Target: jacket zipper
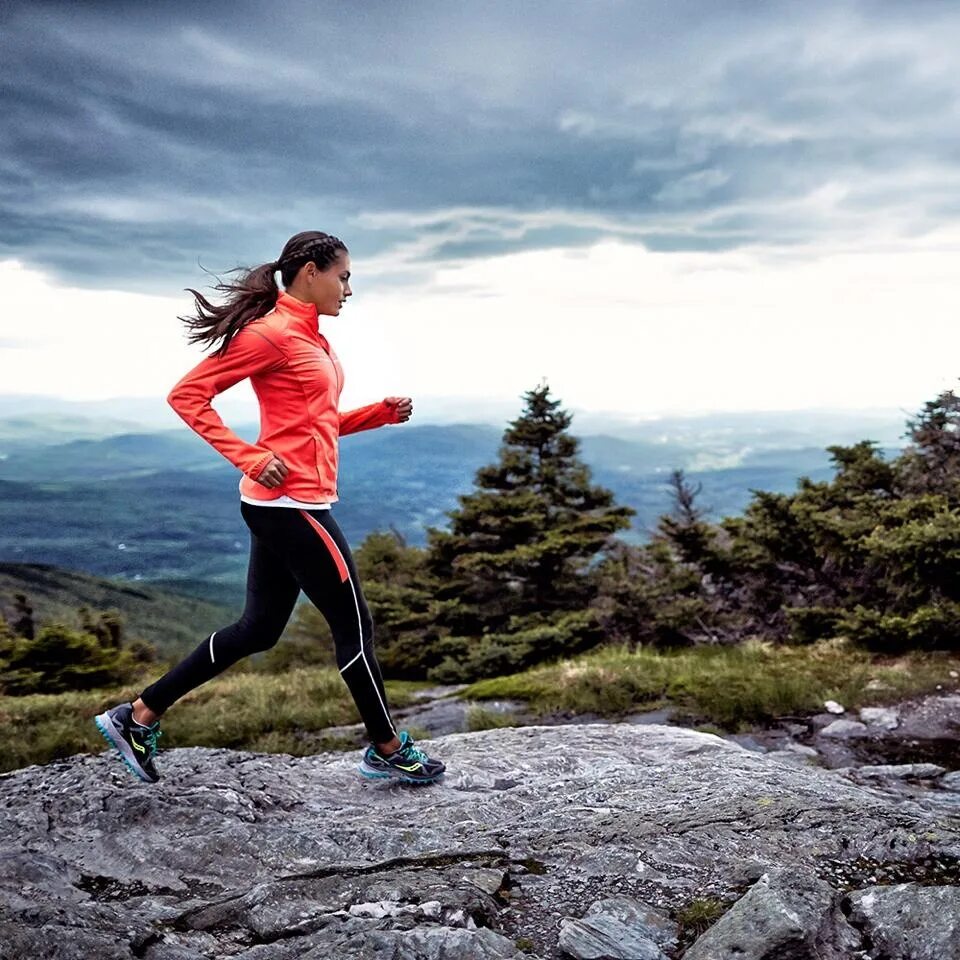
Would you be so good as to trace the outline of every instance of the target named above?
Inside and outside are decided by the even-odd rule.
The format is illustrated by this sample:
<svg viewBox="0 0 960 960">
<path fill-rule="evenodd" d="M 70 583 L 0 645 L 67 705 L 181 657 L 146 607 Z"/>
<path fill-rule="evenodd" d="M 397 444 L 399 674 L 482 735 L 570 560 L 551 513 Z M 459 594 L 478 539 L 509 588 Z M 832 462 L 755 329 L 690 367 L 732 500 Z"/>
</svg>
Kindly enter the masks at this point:
<svg viewBox="0 0 960 960">
<path fill-rule="evenodd" d="M 339 400 L 339 395 L 341 391 L 341 387 L 339 373 L 336 362 L 321 340 L 319 344 L 333 366 L 338 390 L 338 402 Z"/>
<path fill-rule="evenodd" d="M 330 352 L 324 345 L 321 340 L 319 344 L 333 366 L 337 387 L 337 406 L 339 409 L 339 396 L 342 388 L 341 387 L 339 372 L 337 368 L 337 364 Z M 338 483 L 335 486 L 335 495 L 339 497 Z"/>
</svg>

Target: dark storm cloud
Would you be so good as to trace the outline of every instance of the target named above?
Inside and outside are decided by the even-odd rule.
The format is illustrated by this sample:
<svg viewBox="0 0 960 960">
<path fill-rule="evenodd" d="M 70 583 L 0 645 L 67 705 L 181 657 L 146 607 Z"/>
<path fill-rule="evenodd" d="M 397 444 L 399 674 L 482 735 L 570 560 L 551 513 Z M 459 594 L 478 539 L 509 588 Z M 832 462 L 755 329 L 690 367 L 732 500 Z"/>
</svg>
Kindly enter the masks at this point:
<svg viewBox="0 0 960 960">
<path fill-rule="evenodd" d="M 393 3 L 7 4 L 0 16 L 0 256 L 17 258 L 83 283 L 157 289 L 197 282 L 197 261 L 217 270 L 272 257 L 292 231 L 317 227 L 337 232 L 387 280 L 411 264 L 621 236 L 661 249 L 720 249 L 749 244 L 781 245 L 868 236 L 875 227 L 915 234 L 956 221 L 958 79 L 951 65 L 960 33 L 960 14 L 946 4 L 673 2 L 494 2 L 479 5 L 425 2 L 402 9 Z"/>
</svg>

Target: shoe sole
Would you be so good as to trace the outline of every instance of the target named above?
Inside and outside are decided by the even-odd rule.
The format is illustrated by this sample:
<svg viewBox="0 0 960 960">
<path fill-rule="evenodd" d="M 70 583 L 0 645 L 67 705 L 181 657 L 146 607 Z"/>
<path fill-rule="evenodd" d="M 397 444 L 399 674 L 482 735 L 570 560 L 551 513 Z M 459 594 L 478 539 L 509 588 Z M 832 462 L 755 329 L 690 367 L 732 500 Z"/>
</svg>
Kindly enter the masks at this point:
<svg viewBox="0 0 960 960">
<path fill-rule="evenodd" d="M 428 784 L 436 782 L 446 771 L 442 771 L 434 776 L 427 778 L 416 778 L 405 775 L 401 772 L 388 772 L 369 767 L 364 761 L 357 765 L 357 769 L 361 775 L 368 779 L 393 779 L 415 784 Z"/>
<path fill-rule="evenodd" d="M 139 779 L 144 782 L 151 783 L 157 782 L 145 774 L 135 760 L 132 750 L 110 716 L 108 711 L 100 715 L 95 716 L 94 721 L 104 740 L 117 750 L 126 767 Z"/>
</svg>

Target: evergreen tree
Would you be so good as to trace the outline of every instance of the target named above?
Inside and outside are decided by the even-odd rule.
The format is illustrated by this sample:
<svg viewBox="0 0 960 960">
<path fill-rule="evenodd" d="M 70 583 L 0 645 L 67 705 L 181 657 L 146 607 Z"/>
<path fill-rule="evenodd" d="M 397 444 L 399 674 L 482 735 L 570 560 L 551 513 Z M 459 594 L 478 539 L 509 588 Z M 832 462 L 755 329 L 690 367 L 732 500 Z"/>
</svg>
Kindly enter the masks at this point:
<svg viewBox="0 0 960 960">
<path fill-rule="evenodd" d="M 119 650 L 123 644 L 123 620 L 119 612 L 115 610 L 103 611 L 94 611 L 84 605 L 78 609 L 82 631 L 96 637 L 103 647 Z"/>
<path fill-rule="evenodd" d="M 450 531 L 429 530 L 428 571 L 438 583 L 435 618 L 452 636 L 440 644 L 447 661 L 434 675 L 447 677 L 485 674 L 521 666 L 597 643 L 602 637 L 595 617 L 588 608 L 596 596 L 596 582 L 588 574 L 617 531 L 629 526 L 632 508 L 615 506 L 613 492 L 591 483 L 589 468 L 578 459 L 579 441 L 567 432 L 573 419 L 550 394 L 548 385 L 544 384 L 524 394 L 525 410 L 506 430 L 497 463 L 481 468 L 476 475 L 476 491 L 460 497 L 460 509 L 452 511 Z M 485 647 L 474 642 L 479 637 L 489 638 Z"/>
<path fill-rule="evenodd" d="M 926 403 L 921 411 L 907 422 L 907 436 L 911 442 L 897 463 L 897 472 L 904 491 L 909 494 L 933 493 L 946 495 L 953 506 L 960 501 L 960 398 L 952 391 L 945 391 L 935 399 Z"/>
<path fill-rule="evenodd" d="M 35 631 L 35 625 L 33 617 L 33 609 L 26 595 L 21 592 L 14 595 L 15 611 L 15 619 L 13 623 L 13 629 L 16 634 L 28 640 L 34 639 Z"/>
<path fill-rule="evenodd" d="M 711 543 L 715 534 L 710 525 L 703 520 L 706 511 L 696 503 L 702 489 L 702 484 L 693 485 L 688 482 L 682 470 L 677 469 L 671 472 L 670 484 L 673 507 L 672 512 L 661 517 L 658 524 L 658 535 L 674 546 L 681 560 L 694 564 L 704 563 L 710 553 Z"/>
<path fill-rule="evenodd" d="M 703 520 L 706 511 L 696 502 L 702 487 L 690 483 L 679 469 L 673 471 L 669 481 L 673 503 L 672 512 L 661 517 L 651 542 L 639 547 L 623 544 L 609 551 L 596 572 L 600 595 L 597 605 L 602 612 L 604 629 L 610 638 L 633 644 L 651 643 L 661 647 L 689 646 L 695 643 L 737 640 L 727 613 L 734 587 L 729 580 L 729 561 L 723 548 L 724 532 Z"/>
<path fill-rule="evenodd" d="M 641 568 L 651 572 L 630 589 L 650 599 L 648 621 L 639 632 L 661 643 L 675 642 L 660 627 L 668 610 L 677 610 L 678 635 L 700 642 L 689 621 L 692 614 L 713 638 L 732 642 L 754 633 L 772 639 L 806 642 L 841 634 L 878 651 L 956 647 L 960 636 L 960 491 L 960 401 L 949 393 L 928 404 L 911 424 L 912 447 L 889 464 L 871 441 L 828 448 L 837 473 L 831 481 L 816 483 L 801 477 L 796 492 L 789 494 L 756 491 L 744 514 L 707 526 L 691 503 L 693 490 L 675 478 L 677 506 L 672 517 L 663 518 L 654 542 L 646 548 Z"/>
<path fill-rule="evenodd" d="M 430 660 L 429 651 L 440 635 L 434 620 L 434 606 L 437 589 L 426 568 L 426 550 L 408 546 L 403 535 L 391 527 L 390 533 L 374 532 L 369 535 L 356 553 L 356 560 L 365 595 L 373 617 L 378 660 L 385 674 L 392 678 L 423 678 Z"/>
</svg>

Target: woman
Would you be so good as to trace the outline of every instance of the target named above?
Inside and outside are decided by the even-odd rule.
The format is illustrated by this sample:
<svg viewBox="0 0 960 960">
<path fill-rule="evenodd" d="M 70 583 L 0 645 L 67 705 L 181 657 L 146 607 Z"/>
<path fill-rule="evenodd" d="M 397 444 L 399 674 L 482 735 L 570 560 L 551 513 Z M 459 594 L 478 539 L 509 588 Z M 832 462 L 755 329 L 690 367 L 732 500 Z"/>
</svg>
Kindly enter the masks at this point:
<svg viewBox="0 0 960 960">
<path fill-rule="evenodd" d="M 358 768 L 367 777 L 431 783 L 443 773 L 444 765 L 418 749 L 405 731 L 397 732 L 390 716 L 381 675 L 373 650 L 373 623 L 361 590 L 351 552 L 330 510 L 337 498 L 338 436 L 410 419 L 412 400 L 394 397 L 342 414 L 337 409 L 344 376 L 338 359 L 318 326 L 318 315 L 337 316 L 351 292 L 349 253 L 340 239 L 320 232 L 303 232 L 289 239 L 278 260 L 251 270 L 235 282 L 218 283 L 215 289 L 228 295 L 225 303 L 217 306 L 193 289 L 197 315 L 183 318 L 191 330 L 190 339 L 217 349 L 175 385 L 167 400 L 187 424 L 244 473 L 240 483 L 241 514 L 250 530 L 251 546 L 244 611 L 238 621 L 213 633 L 191 654 L 145 690 L 133 703 L 121 704 L 94 718 L 98 727 L 136 775 L 151 783 L 160 779 L 155 766 L 160 717 L 177 699 L 249 654 L 271 648 L 281 636 L 301 589 L 327 619 L 334 637 L 338 667 L 356 703 L 371 742 Z M 247 443 L 226 427 L 211 405 L 211 398 L 248 376 L 260 402 L 261 433 L 256 444 Z M 285 291 L 279 289 L 274 275 L 279 271 Z"/>
</svg>

